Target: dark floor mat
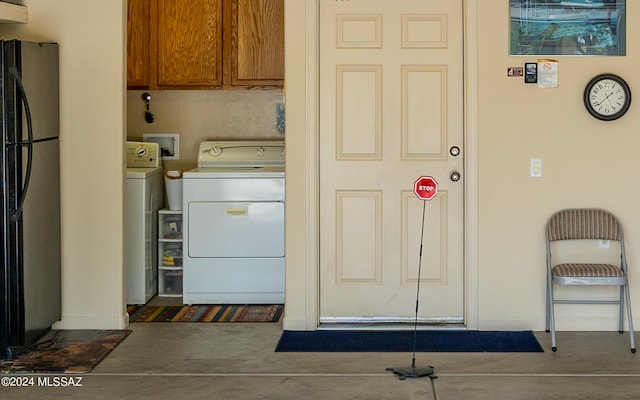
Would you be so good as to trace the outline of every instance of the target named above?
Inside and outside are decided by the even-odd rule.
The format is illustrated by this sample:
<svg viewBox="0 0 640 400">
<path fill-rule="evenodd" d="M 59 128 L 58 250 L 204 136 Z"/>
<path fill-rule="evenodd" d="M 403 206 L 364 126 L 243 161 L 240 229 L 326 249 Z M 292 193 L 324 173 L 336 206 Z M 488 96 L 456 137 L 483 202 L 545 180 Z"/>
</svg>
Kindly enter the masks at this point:
<svg viewBox="0 0 640 400">
<path fill-rule="evenodd" d="M 275 352 L 409 352 L 413 350 L 415 341 L 415 350 L 421 352 L 543 352 L 542 348 L 531 331 L 447 331 L 439 330 L 414 332 L 410 331 L 327 331 L 284 331 L 276 348 Z"/>
<path fill-rule="evenodd" d="M 23 351 L 12 360 L 0 361 L 0 373 L 88 373 L 95 367 L 130 334 L 130 330 L 52 330 L 39 341 Z"/>
</svg>

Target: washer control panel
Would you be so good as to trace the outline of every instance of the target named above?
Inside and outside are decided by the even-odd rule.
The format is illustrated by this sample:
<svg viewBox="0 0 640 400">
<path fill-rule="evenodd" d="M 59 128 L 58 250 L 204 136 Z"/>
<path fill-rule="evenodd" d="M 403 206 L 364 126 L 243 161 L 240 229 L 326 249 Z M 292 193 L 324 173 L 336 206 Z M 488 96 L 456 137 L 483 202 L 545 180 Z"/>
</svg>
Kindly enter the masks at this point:
<svg viewBox="0 0 640 400">
<path fill-rule="evenodd" d="M 151 142 L 136 142 L 128 141 L 126 146 L 127 168 L 156 168 L 160 166 L 160 157 L 159 144 Z"/>
</svg>

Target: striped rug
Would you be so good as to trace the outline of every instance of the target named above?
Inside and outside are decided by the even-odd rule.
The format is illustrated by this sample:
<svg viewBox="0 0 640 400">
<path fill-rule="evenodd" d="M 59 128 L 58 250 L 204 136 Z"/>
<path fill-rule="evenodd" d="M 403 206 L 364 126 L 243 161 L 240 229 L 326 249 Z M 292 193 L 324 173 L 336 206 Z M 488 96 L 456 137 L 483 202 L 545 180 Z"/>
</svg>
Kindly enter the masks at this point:
<svg viewBox="0 0 640 400">
<path fill-rule="evenodd" d="M 208 305 L 176 306 L 145 306 L 128 305 L 129 322 L 133 322 L 278 322 L 284 310 L 284 305 L 278 304 L 276 305 Z"/>
</svg>

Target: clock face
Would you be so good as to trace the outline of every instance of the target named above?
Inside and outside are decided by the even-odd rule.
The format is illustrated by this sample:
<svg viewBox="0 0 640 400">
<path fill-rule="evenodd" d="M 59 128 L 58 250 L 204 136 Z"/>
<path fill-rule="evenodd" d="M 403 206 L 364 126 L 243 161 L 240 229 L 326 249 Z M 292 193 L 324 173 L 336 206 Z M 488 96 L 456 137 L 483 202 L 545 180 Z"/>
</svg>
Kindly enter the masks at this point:
<svg viewBox="0 0 640 400">
<path fill-rule="evenodd" d="M 612 74 L 603 74 L 594 78 L 587 84 L 584 94 L 584 100 L 585 106 L 590 114 L 596 118 L 606 121 L 610 121 L 619 118 L 626 113 L 630 105 L 631 99 L 631 94 L 630 89 L 626 82 L 621 78 Z"/>
</svg>

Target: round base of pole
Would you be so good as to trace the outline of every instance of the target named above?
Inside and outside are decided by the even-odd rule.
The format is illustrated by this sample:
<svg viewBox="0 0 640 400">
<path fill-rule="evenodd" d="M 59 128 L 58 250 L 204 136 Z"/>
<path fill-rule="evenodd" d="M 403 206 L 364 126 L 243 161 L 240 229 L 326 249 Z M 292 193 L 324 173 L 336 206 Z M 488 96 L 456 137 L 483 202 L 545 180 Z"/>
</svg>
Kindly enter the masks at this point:
<svg viewBox="0 0 640 400">
<path fill-rule="evenodd" d="M 430 366 L 424 367 L 417 367 L 411 366 L 409 367 L 398 367 L 386 368 L 386 371 L 390 371 L 399 376 L 400 381 L 409 378 L 432 377 L 434 373 L 434 368 Z"/>
</svg>

